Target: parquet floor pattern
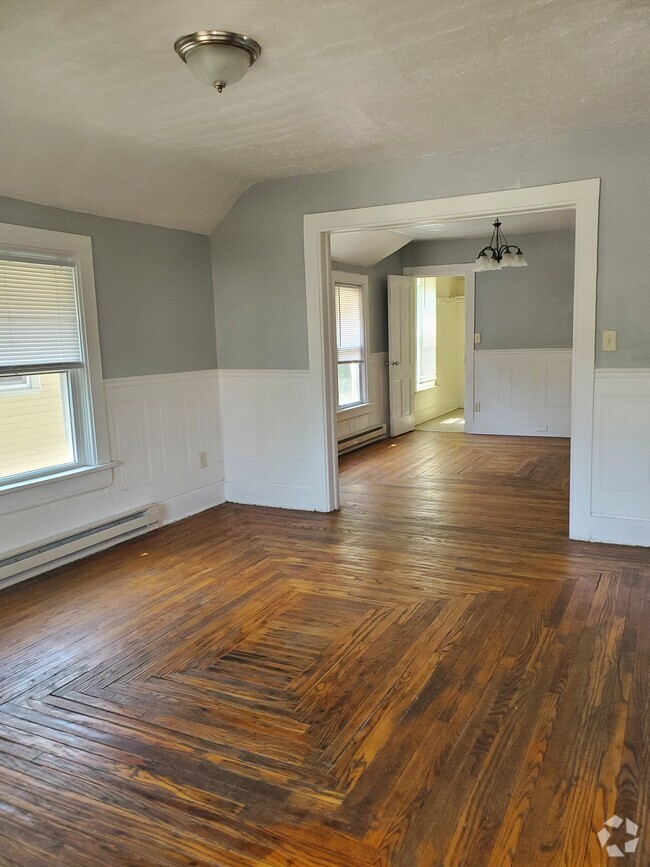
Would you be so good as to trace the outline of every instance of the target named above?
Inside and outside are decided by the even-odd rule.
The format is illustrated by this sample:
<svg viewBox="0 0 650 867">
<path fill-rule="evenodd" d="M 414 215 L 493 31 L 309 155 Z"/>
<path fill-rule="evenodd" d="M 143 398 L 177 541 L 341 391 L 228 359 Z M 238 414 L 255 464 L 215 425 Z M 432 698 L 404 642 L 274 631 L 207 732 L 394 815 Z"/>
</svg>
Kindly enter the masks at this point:
<svg viewBox="0 0 650 867">
<path fill-rule="evenodd" d="M 341 459 L 343 511 L 328 515 L 225 505 L 0 593 L 0 863 L 4 865 L 280 865 L 350 867 L 389 865 L 479 865 L 483 867 L 607 864 L 595 833 L 613 812 L 635 819 L 641 830 L 637 852 L 619 863 L 647 866 L 650 789 L 650 557 L 647 550 L 569 542 L 567 535 L 568 442 L 416 432 L 360 450 Z"/>
</svg>

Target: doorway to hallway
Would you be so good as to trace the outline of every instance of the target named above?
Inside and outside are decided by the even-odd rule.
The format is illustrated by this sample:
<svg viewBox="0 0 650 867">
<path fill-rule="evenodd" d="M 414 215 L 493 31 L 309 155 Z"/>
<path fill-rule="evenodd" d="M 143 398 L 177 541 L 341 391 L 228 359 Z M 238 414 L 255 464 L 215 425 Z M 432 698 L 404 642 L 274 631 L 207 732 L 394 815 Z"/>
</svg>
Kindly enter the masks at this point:
<svg viewBox="0 0 650 867">
<path fill-rule="evenodd" d="M 452 264 L 443 266 L 405 267 L 402 276 L 388 275 L 388 354 L 390 417 L 390 436 L 396 436 L 455 410 L 461 410 L 466 423 L 461 430 L 473 431 L 474 360 L 473 350 L 475 291 L 475 275 L 473 264 Z"/>
</svg>

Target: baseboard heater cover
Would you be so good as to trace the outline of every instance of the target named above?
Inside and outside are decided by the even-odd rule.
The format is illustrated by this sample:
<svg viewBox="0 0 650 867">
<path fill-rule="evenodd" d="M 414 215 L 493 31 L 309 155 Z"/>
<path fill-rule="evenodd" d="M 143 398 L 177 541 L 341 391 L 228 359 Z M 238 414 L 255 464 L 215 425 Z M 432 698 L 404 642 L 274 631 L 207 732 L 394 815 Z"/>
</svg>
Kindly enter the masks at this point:
<svg viewBox="0 0 650 867">
<path fill-rule="evenodd" d="M 356 433 L 341 439 L 338 443 L 338 453 L 342 454 L 385 437 L 387 430 L 386 425 L 382 424 Z"/>
<path fill-rule="evenodd" d="M 160 524 L 160 507 L 155 504 L 134 512 L 113 517 L 107 521 L 97 523 L 83 527 L 71 534 L 47 539 L 36 546 L 11 552 L 0 560 L 0 588 L 7 586 L 91 553 L 152 529 Z"/>
</svg>

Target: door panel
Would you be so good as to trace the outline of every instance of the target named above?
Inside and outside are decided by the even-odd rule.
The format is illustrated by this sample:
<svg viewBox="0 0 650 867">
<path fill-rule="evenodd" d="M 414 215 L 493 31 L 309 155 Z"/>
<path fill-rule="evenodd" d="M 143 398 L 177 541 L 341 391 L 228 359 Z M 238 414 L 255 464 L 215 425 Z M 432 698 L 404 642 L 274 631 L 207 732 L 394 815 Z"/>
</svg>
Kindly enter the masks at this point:
<svg viewBox="0 0 650 867">
<path fill-rule="evenodd" d="M 389 335 L 390 429 L 390 435 L 395 436 L 414 430 L 415 358 L 416 344 L 415 337 L 416 315 L 416 285 L 414 277 L 396 276 L 388 276 Z"/>
</svg>

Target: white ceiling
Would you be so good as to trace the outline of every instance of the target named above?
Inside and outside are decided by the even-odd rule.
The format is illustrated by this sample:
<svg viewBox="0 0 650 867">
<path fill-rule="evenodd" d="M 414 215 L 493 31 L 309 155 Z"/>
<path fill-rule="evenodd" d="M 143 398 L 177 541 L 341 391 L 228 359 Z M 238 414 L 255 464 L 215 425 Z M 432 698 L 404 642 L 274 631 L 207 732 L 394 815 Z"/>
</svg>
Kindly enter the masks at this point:
<svg viewBox="0 0 650 867">
<path fill-rule="evenodd" d="M 413 241 L 468 239 L 481 238 L 487 244 L 492 234 L 494 217 L 483 217 L 469 220 L 459 220 L 404 227 L 391 230 L 378 230 L 334 233 L 330 239 L 332 259 L 346 264 L 370 267 L 392 253 Z M 515 243 L 519 236 L 527 234 L 563 230 L 573 230 L 575 226 L 575 213 L 573 209 L 543 211 L 524 214 L 501 215 L 502 229 L 509 240 Z"/>
<path fill-rule="evenodd" d="M 0 193 L 41 203 L 204 232 L 209 231 L 248 185 L 262 179 L 473 147 L 649 117 L 649 32 L 646 0 L 373 0 L 181 0 L 0 0 Z M 263 55 L 242 81 L 220 95 L 195 80 L 173 51 L 173 41 L 180 35 L 204 28 L 231 29 L 250 34 L 262 44 Z"/>
<path fill-rule="evenodd" d="M 366 267 L 370 267 L 404 246 L 412 240 L 407 230 L 370 230 L 372 231 L 340 232 L 332 234 L 330 240 L 331 259 L 345 264 Z"/>
</svg>

